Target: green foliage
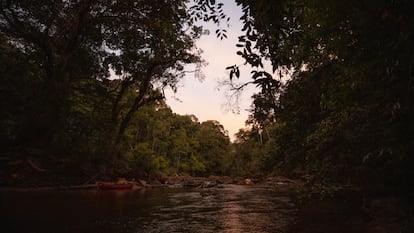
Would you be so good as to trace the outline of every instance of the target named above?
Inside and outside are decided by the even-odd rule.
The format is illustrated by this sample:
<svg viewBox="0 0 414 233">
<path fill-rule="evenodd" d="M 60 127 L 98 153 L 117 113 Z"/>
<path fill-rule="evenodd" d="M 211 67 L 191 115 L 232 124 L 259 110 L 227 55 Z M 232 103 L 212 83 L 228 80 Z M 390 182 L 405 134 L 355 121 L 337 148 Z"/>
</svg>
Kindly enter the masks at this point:
<svg viewBox="0 0 414 233">
<path fill-rule="evenodd" d="M 206 173 L 219 175 L 228 174 L 228 166 L 232 166 L 226 162 L 226 158 L 229 154 L 230 150 L 230 141 L 226 131 L 225 132 L 224 128 L 218 121 L 210 120 L 201 123 L 200 128 L 197 134 L 198 142 L 198 152 L 201 156 L 202 160 L 206 161 Z"/>
<path fill-rule="evenodd" d="M 198 51 L 194 48 L 194 40 L 201 36 L 201 31 L 194 26 L 184 1 L 144 1 L 137 5 L 135 1 L 53 1 L 43 0 L 34 2 L 26 1 L 2 2 L 0 13 L 0 34 L 3 40 L 29 57 L 42 71 L 38 77 L 41 81 L 39 97 L 43 107 L 41 116 L 33 116 L 31 124 L 44 132 L 44 136 L 36 135 L 26 139 L 36 144 L 46 144 L 51 141 L 58 143 L 62 129 L 66 127 L 66 112 L 74 110 L 71 106 L 75 89 L 82 80 L 90 80 L 88 85 L 104 86 L 99 98 L 106 100 L 111 98 L 111 124 L 113 125 L 114 143 L 118 144 L 122 139 L 125 130 L 135 112 L 144 105 L 162 98 L 161 89 L 171 85 L 173 89 L 183 74 L 182 68 L 185 64 L 201 62 Z M 111 81 L 110 69 L 118 76 L 116 81 Z"/>
<path fill-rule="evenodd" d="M 257 128 L 253 128 L 249 130 L 240 129 L 236 136 L 236 140 L 234 143 L 234 156 L 232 160 L 233 167 L 232 168 L 231 173 L 238 176 L 247 177 L 258 177 L 264 175 L 262 164 L 265 158 L 263 152 L 264 152 L 263 148 L 265 143 L 268 139 L 264 138 L 267 137 Z"/>
<path fill-rule="evenodd" d="M 218 25 L 227 18 L 223 13 L 222 4 L 214 1 L 197 1 L 195 6 L 189 6 L 186 1 L 103 1 L 99 0 L 71 1 L 59 1 L 41 0 L 37 1 L 0 1 L 0 72 L 3 78 L 0 88 L 2 110 L 0 120 L 2 149 L 9 159 L 20 155 L 23 160 L 35 156 L 52 170 L 68 167 L 77 170 L 88 168 L 87 173 L 118 173 L 141 169 L 147 172 L 159 170 L 202 174 L 213 169 L 206 165 L 208 158 L 199 147 L 200 138 L 196 137 L 199 124 L 190 117 L 174 115 L 164 102 L 163 89 L 170 88 L 176 91 L 178 83 L 186 72 L 183 67 L 187 64 L 203 62 L 194 41 L 204 33 L 203 28 L 195 24 L 195 20 L 212 21 Z M 217 37 L 226 38 L 225 29 L 217 30 Z M 75 169 L 73 164 L 82 165 Z"/>
<path fill-rule="evenodd" d="M 412 155 L 414 151 L 413 83 L 412 76 L 414 59 L 412 52 L 414 38 L 412 36 L 414 18 L 411 13 L 414 9 L 414 4 L 408 1 L 334 1 L 314 0 L 310 1 L 290 0 L 275 1 L 263 0 L 259 1 L 237 0 L 243 9 L 244 35 L 239 38 L 240 55 L 253 67 L 259 68 L 252 78 L 257 80 L 263 58 L 270 60 L 275 71 L 290 71 L 289 80 L 282 85 L 276 81 L 271 83 L 275 76 L 264 75 L 268 82 L 258 83 L 263 92 L 254 96 L 252 113 L 248 123 L 261 129 L 268 129 L 270 137 L 263 147 L 265 161 L 264 165 L 271 171 L 298 177 L 312 177 L 312 183 L 330 183 L 378 186 L 383 186 L 392 189 L 407 189 L 411 184 L 414 176 L 413 169 L 414 161 Z M 284 75 L 280 72 L 279 79 Z"/>
<path fill-rule="evenodd" d="M 169 174 L 187 173 L 193 175 L 201 175 L 201 176 L 213 174 L 219 175 L 227 172 L 230 164 L 226 163 L 227 159 L 230 155 L 230 142 L 226 132 L 221 124 L 216 121 L 210 121 L 199 123 L 197 118 L 192 115 L 181 116 L 173 113 L 169 107 L 162 101 L 158 101 L 142 108 L 134 117 L 125 132 L 124 140 L 122 144 L 122 155 L 120 159 L 124 164 L 124 172 L 134 173 L 134 171 L 139 171 L 149 173 L 159 171 Z"/>
<path fill-rule="evenodd" d="M 2 84 L 0 88 L 0 95 L 1 93 L 0 104 L 2 110 L 0 114 L 0 140 L 4 146 L 15 143 L 25 134 L 33 134 L 36 129 L 28 129 L 28 123 L 30 122 L 30 118 L 35 114 L 29 110 L 36 108 L 38 104 L 36 98 L 40 95 L 38 90 L 41 86 L 41 80 L 39 77 L 42 73 L 40 67 L 25 54 L 15 48 L 0 37 L 0 73 L 2 77 Z"/>
<path fill-rule="evenodd" d="M 137 143 L 133 149 L 127 152 L 126 157 L 127 166 L 131 169 L 144 171 L 148 173 L 151 172 L 163 170 L 168 167 L 168 162 L 167 158 L 161 155 L 156 154 L 152 149 L 148 142 L 144 142 L 140 143 Z"/>
</svg>

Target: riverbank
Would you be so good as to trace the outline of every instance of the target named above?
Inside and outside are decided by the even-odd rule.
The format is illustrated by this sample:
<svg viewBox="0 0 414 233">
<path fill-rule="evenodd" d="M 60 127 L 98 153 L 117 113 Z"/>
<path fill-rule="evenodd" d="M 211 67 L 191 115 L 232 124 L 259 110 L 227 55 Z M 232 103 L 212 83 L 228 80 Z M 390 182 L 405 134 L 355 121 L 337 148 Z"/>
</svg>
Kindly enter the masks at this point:
<svg viewBox="0 0 414 233">
<path fill-rule="evenodd" d="M 281 185 L 293 188 L 298 187 L 303 185 L 302 181 L 289 179 L 281 176 L 271 177 L 260 179 L 238 177 L 222 176 L 196 177 L 185 175 L 178 175 L 166 176 L 162 175 L 162 176 L 151 177 L 150 179 L 145 179 L 135 178 L 131 179 L 119 178 L 104 178 L 98 177 L 85 183 L 73 183 L 69 184 L 41 182 L 37 183 L 28 183 L 28 182 L 20 184 L 4 186 L 0 186 L 0 191 L 32 191 L 55 190 L 80 189 L 90 189 L 97 188 L 96 183 L 99 182 L 116 182 L 118 181 L 134 183 L 136 187 L 147 188 L 181 187 L 204 188 L 211 188 L 226 184 L 247 185 L 255 185 L 259 184 L 272 186 Z"/>
</svg>

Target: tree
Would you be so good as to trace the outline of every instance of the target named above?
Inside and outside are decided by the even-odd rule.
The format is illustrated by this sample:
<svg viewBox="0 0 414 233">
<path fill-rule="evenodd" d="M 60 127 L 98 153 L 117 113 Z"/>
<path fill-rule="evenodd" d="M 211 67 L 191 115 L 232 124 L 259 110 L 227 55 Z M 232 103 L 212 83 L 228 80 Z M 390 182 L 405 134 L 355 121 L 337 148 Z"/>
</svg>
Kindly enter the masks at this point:
<svg viewBox="0 0 414 233">
<path fill-rule="evenodd" d="M 213 1 L 194 1 L 191 6 L 186 0 L 174 1 L 143 0 L 113 1 L 92 0 L 70 1 L 53 1 L 49 0 L 31 1 L 0 1 L 0 71 L 5 79 L 1 84 L 1 103 L 5 110 L 0 116 L 2 147 L 9 158 L 20 156 L 25 159 L 34 157 L 52 170 L 76 171 L 86 168 L 86 173 L 101 174 L 111 173 L 107 167 L 113 167 L 117 172 L 133 164 L 138 169 L 137 160 L 147 172 L 153 169 L 166 169 L 169 165 L 168 155 L 170 131 L 171 121 L 164 119 L 173 117 L 171 110 L 163 105 L 164 89 L 171 88 L 176 91 L 178 82 L 188 71 L 184 69 L 185 64 L 196 63 L 199 69 L 203 61 L 194 43 L 204 32 L 202 27 L 196 25 L 196 20 L 212 21 L 218 25 L 225 17 L 222 10 L 222 5 Z M 193 158 L 194 167 L 203 170 L 197 158 Z M 225 38 L 225 30 L 221 29 L 216 32 L 219 38 Z M 139 153 L 136 148 L 143 149 Z"/>
<path fill-rule="evenodd" d="M 375 178 L 379 174 L 387 178 L 386 184 L 390 187 L 410 187 L 407 177 L 413 177 L 412 168 L 414 162 L 411 155 L 414 149 L 411 143 L 414 133 L 412 107 L 413 96 L 412 67 L 413 58 L 411 54 L 414 41 L 411 34 L 414 17 L 410 13 L 414 8 L 414 4 L 409 1 L 326 1 L 322 0 L 302 1 L 291 0 L 273 1 L 264 0 L 258 1 L 236 0 L 242 7 L 245 34 L 239 37 L 239 54 L 245 59 L 246 63 L 257 68 L 252 82 L 262 87 L 262 94 L 255 96 L 255 108 L 252 112 L 251 122 L 266 122 L 267 115 L 271 126 L 270 141 L 266 144 L 268 161 L 273 161 L 274 169 L 287 173 L 312 177 L 319 182 L 337 182 L 342 183 L 380 185 Z M 273 67 L 273 74 L 263 72 L 263 59 L 269 60 Z M 286 77 L 284 72 L 292 74 L 289 81 L 283 85 L 280 81 L 280 77 Z M 268 109 L 275 110 L 273 116 Z"/>
<path fill-rule="evenodd" d="M 217 121 L 213 120 L 209 120 L 201 123 L 200 128 L 197 135 L 198 141 L 198 147 L 197 149 L 198 153 L 202 159 L 202 161 L 205 161 L 206 173 L 209 174 L 224 175 L 222 174 L 228 173 L 229 163 L 228 159 L 230 154 L 230 140 L 223 126 Z"/>
<path fill-rule="evenodd" d="M 199 51 L 194 47 L 194 42 L 203 32 L 202 28 L 194 25 L 196 20 L 212 20 L 217 23 L 222 15 L 221 5 L 201 1 L 190 8 L 186 5 L 186 1 L 106 1 L 94 0 L 72 1 L 58 1 L 43 0 L 35 2 L 27 1 L 0 1 L 0 35 L 2 42 L 28 56 L 33 64 L 37 64 L 41 71 L 36 78 L 39 80 L 40 91 L 35 97 L 37 105 L 32 109 L 43 114 L 31 114 L 30 121 L 20 135 L 29 146 L 46 147 L 52 142 L 57 142 L 66 128 L 68 111 L 70 111 L 75 89 L 81 87 L 83 83 L 89 83 L 107 91 L 100 93 L 101 103 L 111 100 L 111 118 L 112 132 L 110 136 L 114 144 L 120 144 L 125 131 L 135 112 L 144 105 L 163 98 L 162 90 L 166 87 L 171 87 L 176 91 L 176 84 L 185 73 L 183 69 L 185 64 L 201 62 Z M 25 133 L 36 127 L 37 131 L 33 136 Z M 116 77 L 110 75 L 111 71 L 115 73 Z M 225 35 L 222 31 L 220 35 Z"/>
<path fill-rule="evenodd" d="M 36 107 L 36 100 L 35 98 L 38 94 L 38 90 L 41 86 L 41 81 L 38 77 L 43 74 L 41 68 L 38 64 L 34 63 L 28 55 L 23 53 L 0 38 L 0 72 L 2 76 L 1 93 L 0 103 L 2 110 L 0 116 L 1 140 L 2 148 L 6 148 L 7 146 L 19 144 L 22 136 L 22 131 L 27 128 L 31 119 L 35 113 L 30 110 Z M 25 131 L 24 134 L 29 135 L 35 134 L 38 129 L 34 127 L 29 131 Z M 37 114 L 42 114 L 38 112 Z"/>
<path fill-rule="evenodd" d="M 263 168 L 264 152 L 265 152 L 264 148 L 265 142 L 264 142 L 260 131 L 258 127 L 253 127 L 250 129 L 240 129 L 236 135 L 236 139 L 233 144 L 235 151 L 232 160 L 233 167 L 232 168 L 232 173 L 235 175 L 247 177 L 257 177 L 263 175 L 265 172 Z"/>
</svg>

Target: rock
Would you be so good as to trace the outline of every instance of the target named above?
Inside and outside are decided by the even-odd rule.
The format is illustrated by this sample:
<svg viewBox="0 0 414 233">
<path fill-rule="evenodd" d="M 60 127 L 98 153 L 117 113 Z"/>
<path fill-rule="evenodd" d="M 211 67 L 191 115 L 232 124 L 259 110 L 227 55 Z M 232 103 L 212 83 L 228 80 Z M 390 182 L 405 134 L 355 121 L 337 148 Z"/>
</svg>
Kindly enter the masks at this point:
<svg viewBox="0 0 414 233">
<path fill-rule="evenodd" d="M 146 181 L 139 179 L 137 183 L 144 187 L 148 187 L 149 186 Z"/>
<path fill-rule="evenodd" d="M 236 184 L 240 185 L 244 185 L 245 183 L 244 179 L 241 177 L 236 177 L 235 179 L 234 177 L 233 183 Z"/>
<path fill-rule="evenodd" d="M 303 185 L 303 182 L 298 180 L 294 180 L 281 176 L 275 176 L 271 177 L 267 177 L 265 181 L 267 183 L 273 185 L 299 185 L 299 186 Z"/>
<path fill-rule="evenodd" d="M 224 185 L 222 184 L 217 184 L 217 186 L 215 187 L 220 188 L 224 188 Z"/>
<path fill-rule="evenodd" d="M 245 185 L 252 185 L 253 183 L 254 182 L 250 179 L 245 179 L 244 182 Z"/>
<path fill-rule="evenodd" d="M 201 185 L 200 187 L 203 188 L 211 188 L 216 186 L 217 184 L 216 182 L 206 181 L 204 181 Z"/>
<path fill-rule="evenodd" d="M 216 182 L 218 184 L 230 184 L 234 183 L 234 181 L 231 177 L 227 176 L 209 176 L 208 179 L 209 181 Z"/>
</svg>

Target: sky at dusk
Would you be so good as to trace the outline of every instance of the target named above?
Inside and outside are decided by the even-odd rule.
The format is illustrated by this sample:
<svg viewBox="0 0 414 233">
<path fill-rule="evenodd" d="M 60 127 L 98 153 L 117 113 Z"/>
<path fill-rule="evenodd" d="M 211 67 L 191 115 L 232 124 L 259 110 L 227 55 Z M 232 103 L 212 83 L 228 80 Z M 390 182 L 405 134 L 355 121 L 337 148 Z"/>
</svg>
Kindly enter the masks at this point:
<svg viewBox="0 0 414 233">
<path fill-rule="evenodd" d="M 211 31 L 210 35 L 205 35 L 197 42 L 197 46 L 203 50 L 202 58 L 209 64 L 201 69 L 205 77 L 201 82 L 195 77 L 193 73 L 189 73 L 180 83 L 177 93 L 166 92 L 167 103 L 172 109 L 175 112 L 182 115 L 189 114 L 193 114 L 202 122 L 208 120 L 216 120 L 220 122 L 229 133 L 229 136 L 234 140 L 234 135 L 240 128 L 244 128 L 251 102 L 251 96 L 255 90 L 253 86 L 245 90 L 240 97 L 238 105 L 231 104 L 235 99 L 229 99 L 230 92 L 228 87 L 220 85 L 220 82 L 229 80 L 229 72 L 225 69 L 227 66 L 243 64 L 243 59 L 235 53 L 238 51 L 236 46 L 238 36 L 241 35 L 242 24 L 240 17 L 242 13 L 240 8 L 232 1 L 226 1 L 224 5 L 224 11 L 230 18 L 227 39 L 222 40 L 218 39 L 214 33 L 216 26 L 212 24 L 204 25 Z M 249 81 L 250 77 L 250 68 L 242 66 L 240 70 L 241 74 L 240 78 L 238 82 Z M 240 110 L 238 114 L 233 112 L 238 108 Z"/>
</svg>

